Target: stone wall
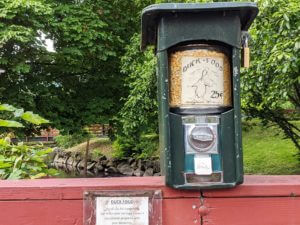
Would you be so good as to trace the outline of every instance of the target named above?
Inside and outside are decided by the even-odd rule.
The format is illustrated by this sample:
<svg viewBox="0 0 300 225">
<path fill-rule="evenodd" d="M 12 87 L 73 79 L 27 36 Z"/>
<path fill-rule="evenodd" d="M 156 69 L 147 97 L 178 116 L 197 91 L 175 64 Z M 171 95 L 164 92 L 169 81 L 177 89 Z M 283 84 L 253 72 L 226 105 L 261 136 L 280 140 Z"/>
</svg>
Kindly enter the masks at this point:
<svg viewBox="0 0 300 225">
<path fill-rule="evenodd" d="M 88 176 L 102 177 L 119 176 L 160 176 L 160 164 L 159 159 L 155 158 L 146 160 L 133 158 L 119 159 L 109 158 L 102 156 L 95 160 L 88 159 L 87 166 L 87 170 Z M 69 152 L 65 152 L 58 148 L 56 148 L 50 158 L 51 166 L 57 169 L 63 170 L 68 173 L 77 174 L 78 176 L 83 175 L 84 169 L 84 159 L 80 154 L 76 153 Z"/>
</svg>

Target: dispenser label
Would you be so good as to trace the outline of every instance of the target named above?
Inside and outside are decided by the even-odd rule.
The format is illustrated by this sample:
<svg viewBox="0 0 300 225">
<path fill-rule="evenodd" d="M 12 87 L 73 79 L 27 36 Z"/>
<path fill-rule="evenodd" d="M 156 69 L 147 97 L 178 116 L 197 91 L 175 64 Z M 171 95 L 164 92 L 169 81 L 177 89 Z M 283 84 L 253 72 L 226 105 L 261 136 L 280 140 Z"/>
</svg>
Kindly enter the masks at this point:
<svg viewBox="0 0 300 225">
<path fill-rule="evenodd" d="M 195 174 L 200 175 L 211 175 L 212 173 L 212 162 L 211 155 L 209 154 L 196 154 L 195 153 L 194 158 Z"/>
<path fill-rule="evenodd" d="M 182 93 L 181 98 L 182 104 L 193 104 L 216 105 L 220 105 L 224 103 L 224 67 L 223 58 L 219 57 L 182 57 Z"/>
</svg>

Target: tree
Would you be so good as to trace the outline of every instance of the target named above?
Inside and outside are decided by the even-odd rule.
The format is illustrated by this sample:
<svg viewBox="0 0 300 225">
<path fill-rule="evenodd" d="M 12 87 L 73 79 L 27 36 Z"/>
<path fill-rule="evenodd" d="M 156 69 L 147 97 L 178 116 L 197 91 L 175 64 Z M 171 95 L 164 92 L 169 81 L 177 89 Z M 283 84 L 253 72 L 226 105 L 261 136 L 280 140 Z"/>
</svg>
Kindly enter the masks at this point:
<svg viewBox="0 0 300 225">
<path fill-rule="evenodd" d="M 259 3 L 260 12 L 253 25 L 251 30 L 252 40 L 251 48 L 252 56 L 252 61 L 250 69 L 244 72 L 241 80 L 242 84 L 242 106 L 244 111 L 249 118 L 258 117 L 266 124 L 272 122 L 278 125 L 284 132 L 286 136 L 292 140 L 298 149 L 300 149 L 299 139 L 300 129 L 294 124 L 290 122 L 285 112 L 286 104 L 298 111 L 299 117 L 300 97 L 300 78 L 299 74 L 300 62 L 299 52 L 300 48 L 300 6 L 298 0 L 279 0 L 269 1 L 261 0 Z"/>
<path fill-rule="evenodd" d="M 153 48 L 143 53 L 140 50 L 140 34 L 137 34 L 132 37 L 131 43 L 126 48 L 126 53 L 122 58 L 122 71 L 127 77 L 125 84 L 129 91 L 129 95 L 124 99 L 125 101 L 124 105 L 120 111 L 116 120 L 117 128 L 117 141 L 119 148 L 121 154 L 119 156 L 139 155 L 145 149 L 141 149 L 137 146 L 141 143 L 142 136 L 146 134 L 158 132 L 157 95 L 157 87 L 155 71 L 156 60 L 153 53 Z"/>
<path fill-rule="evenodd" d="M 5 0 L 1 6 L 6 13 L 1 14 L 1 25 L 0 53 L 1 57 L 0 66 L 6 71 L 0 78 L 1 87 L 0 96 L 3 101 L 22 107 L 26 105 L 27 109 L 38 112 L 43 116 L 51 120 L 53 126 L 65 133 L 80 132 L 84 126 L 94 123 L 106 123 L 121 107 L 120 98 L 127 92 L 123 85 L 124 77 L 119 71 L 121 56 L 124 52 L 124 45 L 129 42 L 131 36 L 138 29 L 139 23 L 135 17 L 137 15 L 138 9 L 133 1 L 105 1 L 101 0 L 93 1 L 69 1 L 53 0 L 46 3 L 42 0 L 29 1 L 19 0 Z M 38 38 L 42 33 L 54 41 L 55 52 L 48 52 Z M 11 30 L 16 31 L 12 37 Z"/>
</svg>

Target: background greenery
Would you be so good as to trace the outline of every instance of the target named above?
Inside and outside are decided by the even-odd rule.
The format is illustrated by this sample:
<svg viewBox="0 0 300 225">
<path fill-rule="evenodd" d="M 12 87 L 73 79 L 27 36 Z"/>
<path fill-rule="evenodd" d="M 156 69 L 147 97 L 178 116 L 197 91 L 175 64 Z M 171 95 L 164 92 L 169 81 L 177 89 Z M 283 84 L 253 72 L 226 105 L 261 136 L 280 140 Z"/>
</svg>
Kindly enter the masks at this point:
<svg viewBox="0 0 300 225">
<path fill-rule="evenodd" d="M 148 5 L 156 3 L 170 2 L 166 0 L 134 0 L 130 1 L 112 0 L 1 0 L 0 5 L 0 68 L 6 71 L 0 77 L 0 101 L 11 104 L 15 107 L 37 112 L 43 117 L 51 121 L 51 126 L 60 130 L 62 134 L 78 137 L 88 125 L 96 123 L 107 123 L 111 125 L 110 136 L 114 143 L 115 155 L 119 157 L 131 156 L 148 158 L 157 151 L 157 118 L 156 81 L 155 69 L 156 63 L 154 50 L 151 46 L 144 52 L 140 52 L 140 20 L 141 10 Z M 300 46 L 300 5 L 298 0 L 257 0 L 260 12 L 250 30 L 252 38 L 250 44 L 252 54 L 251 68 L 242 71 L 242 107 L 244 117 L 248 119 L 259 118 L 264 127 L 273 126 L 283 131 L 274 141 L 278 141 L 282 138 L 289 138 L 295 147 L 286 146 L 289 152 L 299 151 L 299 124 L 290 122 L 299 118 L 300 84 L 299 68 L 300 64 L 299 50 Z M 22 135 L 30 135 L 49 125 L 34 126 L 27 122 L 18 132 Z M 48 51 L 41 37 L 43 35 L 53 40 L 55 51 Z M 196 1 L 187 0 L 171 2 L 213 2 L 209 0 Z M 2 119 L 9 119 L 11 115 L 5 112 Z M 261 139 L 267 140 L 267 133 L 261 133 Z M 246 134 L 244 144 L 251 143 Z M 254 129 L 253 134 L 260 134 L 259 129 Z M 293 111 L 288 115 L 287 110 Z M 251 136 L 254 140 L 259 137 Z"/>
<path fill-rule="evenodd" d="M 267 126 L 261 124 L 258 119 L 247 122 L 244 127 L 247 128 L 243 130 L 243 143 L 244 165 L 244 172 L 247 174 L 262 174 L 273 175 L 296 174 L 300 174 L 300 165 L 298 151 L 294 144 L 290 139 L 284 138 L 284 134 L 275 124 L 271 124 Z M 293 121 L 292 123 L 299 126 L 299 121 Z"/>
<path fill-rule="evenodd" d="M 300 78 L 299 74 L 300 62 L 299 52 L 300 48 L 300 5 L 298 0 L 291 0 L 285 1 L 281 0 L 273 1 L 263 0 L 259 2 L 260 12 L 253 25 L 250 31 L 252 38 L 251 46 L 253 55 L 250 70 L 245 71 L 241 79 L 242 87 L 242 107 L 246 115 L 252 118 L 260 118 L 265 125 L 271 122 L 276 124 L 279 128 L 283 130 L 285 136 L 291 139 L 297 148 L 300 149 L 299 141 L 300 129 L 288 120 L 293 116 L 288 116 L 285 109 L 298 109 L 296 117 L 299 119 L 300 100 Z"/>
</svg>

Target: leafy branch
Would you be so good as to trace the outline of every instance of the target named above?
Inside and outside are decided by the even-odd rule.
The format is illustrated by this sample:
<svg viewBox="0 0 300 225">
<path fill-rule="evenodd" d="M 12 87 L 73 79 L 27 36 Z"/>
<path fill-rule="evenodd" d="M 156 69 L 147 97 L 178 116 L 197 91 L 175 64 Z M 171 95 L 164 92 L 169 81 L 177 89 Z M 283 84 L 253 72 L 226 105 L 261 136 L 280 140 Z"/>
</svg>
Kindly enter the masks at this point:
<svg viewBox="0 0 300 225">
<path fill-rule="evenodd" d="M 14 106 L 7 104 L 0 104 L 0 111 L 8 111 L 12 113 L 13 113 L 14 117 L 23 119 L 23 120 L 36 125 L 40 125 L 42 124 L 49 123 L 49 121 L 43 118 L 37 114 L 32 113 L 34 112 L 28 111 L 24 112 L 24 110 L 23 109 L 15 108 Z M 18 128 L 23 127 L 25 126 L 21 123 L 16 121 L 0 119 L 0 127 L 11 127 Z"/>
</svg>

